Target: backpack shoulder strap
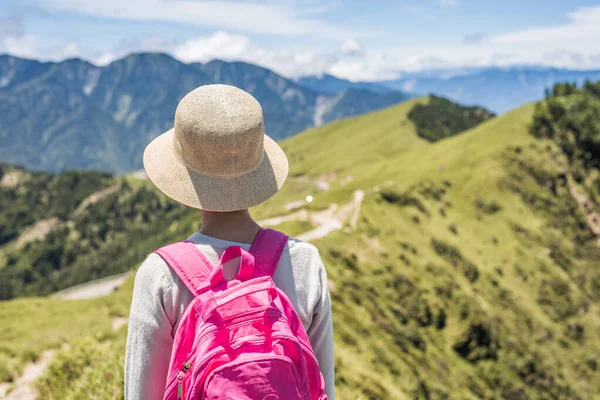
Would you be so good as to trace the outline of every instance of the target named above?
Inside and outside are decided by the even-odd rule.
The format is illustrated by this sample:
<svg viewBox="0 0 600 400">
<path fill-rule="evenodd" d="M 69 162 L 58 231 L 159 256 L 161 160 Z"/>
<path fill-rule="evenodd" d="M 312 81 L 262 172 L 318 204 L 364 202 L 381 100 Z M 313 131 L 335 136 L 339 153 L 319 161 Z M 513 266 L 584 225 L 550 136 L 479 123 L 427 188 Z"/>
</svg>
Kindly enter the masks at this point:
<svg viewBox="0 0 600 400">
<path fill-rule="evenodd" d="M 287 244 L 289 237 L 286 235 L 274 229 L 265 229 L 261 228 L 249 251 L 255 258 L 255 277 L 266 276 L 273 276 L 282 254 Z"/>
<path fill-rule="evenodd" d="M 192 243 L 188 241 L 183 241 L 163 247 L 154 252 L 162 257 L 169 265 L 195 297 L 201 294 L 209 287 L 209 278 L 213 268 L 211 264 L 198 248 Z"/>
</svg>

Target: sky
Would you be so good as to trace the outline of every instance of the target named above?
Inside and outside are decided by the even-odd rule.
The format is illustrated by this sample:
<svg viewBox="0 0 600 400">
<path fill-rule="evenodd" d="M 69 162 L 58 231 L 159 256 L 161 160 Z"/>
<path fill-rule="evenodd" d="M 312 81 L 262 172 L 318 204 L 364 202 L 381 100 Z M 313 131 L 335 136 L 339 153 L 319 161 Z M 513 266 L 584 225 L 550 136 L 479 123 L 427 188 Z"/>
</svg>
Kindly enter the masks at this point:
<svg viewBox="0 0 600 400">
<path fill-rule="evenodd" d="M 165 52 L 185 62 L 205 62 L 215 59 L 245 61 L 266 67 L 290 78 L 328 73 L 352 81 L 374 81 L 399 78 L 403 73 L 437 69 L 453 70 L 471 67 L 538 65 L 580 69 L 600 68 L 600 1 L 576 0 L 560 1 L 546 0 L 295 0 L 5 0 L 0 0 L 0 53 L 49 61 L 59 61 L 77 56 L 99 65 L 105 65 L 132 52 Z"/>
</svg>

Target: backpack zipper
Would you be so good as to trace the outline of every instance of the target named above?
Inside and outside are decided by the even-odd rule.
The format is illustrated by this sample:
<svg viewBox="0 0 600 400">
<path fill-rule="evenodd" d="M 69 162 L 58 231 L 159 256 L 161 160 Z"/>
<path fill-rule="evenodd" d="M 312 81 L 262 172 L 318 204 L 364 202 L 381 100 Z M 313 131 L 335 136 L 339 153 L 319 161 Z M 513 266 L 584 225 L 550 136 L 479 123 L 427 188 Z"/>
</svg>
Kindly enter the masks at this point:
<svg viewBox="0 0 600 400">
<path fill-rule="evenodd" d="M 237 327 L 251 321 L 255 321 L 267 317 L 277 317 L 279 320 L 286 317 L 278 311 L 274 310 L 269 306 L 269 307 L 262 308 L 243 316 L 235 315 L 223 319 L 222 323 L 227 322 L 230 324 L 226 327 L 229 329 Z M 194 353 L 198 345 L 204 338 L 213 333 L 223 328 L 221 328 L 213 325 L 201 331 L 197 337 L 196 337 L 192 346 L 191 353 Z M 228 322 L 230 321 L 236 321 L 234 322 Z"/>
<path fill-rule="evenodd" d="M 289 334 L 284 333 L 280 334 L 274 334 L 270 337 L 274 338 L 285 339 L 296 342 L 302 347 L 305 352 L 309 353 L 309 356 L 318 364 L 316 359 L 312 353 L 312 351 L 308 351 L 310 348 L 301 339 Z M 201 369 L 205 366 L 207 360 L 208 360 L 215 354 L 222 350 L 220 349 L 214 349 L 208 353 L 202 358 L 198 368 Z M 260 344 L 265 342 L 265 337 L 255 337 L 257 338 L 252 338 L 241 341 L 240 345 L 243 344 Z M 212 372 L 206 372 L 196 379 L 206 384 L 206 379 Z M 202 393 L 204 389 L 204 385 L 200 391 Z"/>
<path fill-rule="evenodd" d="M 181 369 L 176 376 L 177 379 L 171 382 L 164 392 L 172 395 L 177 387 L 177 395 L 176 400 L 185 400 L 182 395 L 180 397 L 180 391 L 183 392 L 183 378 L 191 366 L 191 360 L 188 360 L 183 364 Z M 236 327 L 250 321 L 263 319 L 265 315 L 257 316 L 253 314 L 243 317 L 235 317 L 224 319 L 226 320 L 239 318 L 241 319 L 233 324 L 229 325 L 229 328 Z M 191 354 L 195 353 L 199 342 L 211 333 L 220 330 L 216 327 L 212 326 L 205 330 L 196 338 L 192 347 Z M 200 359 L 200 366 L 202 366 L 204 362 L 218 352 L 223 350 L 217 347 L 206 354 Z M 260 310 L 256 313 L 264 312 L 266 315 L 273 313 L 273 316 L 281 317 L 281 314 L 272 311 L 267 308 Z"/>
<path fill-rule="evenodd" d="M 278 311 L 274 310 L 269 306 L 255 311 L 250 314 L 243 317 L 235 316 L 226 317 L 224 321 L 240 319 L 233 324 L 229 326 L 229 328 L 236 327 L 250 321 L 258 320 L 267 316 L 276 316 L 280 319 L 287 320 L 286 316 Z M 176 400 L 185 400 L 182 395 L 183 389 L 183 378 L 191 366 L 191 360 L 187 360 L 182 366 L 182 370 L 176 375 L 176 380 L 171 382 L 165 391 L 165 393 L 174 393 L 175 388 L 177 388 L 177 395 Z M 207 336 L 212 333 L 219 330 L 219 328 L 212 326 L 203 331 L 195 340 L 190 353 L 195 353 L 198 343 Z M 222 350 L 217 348 L 210 351 L 202 357 L 200 365 L 215 354 Z M 265 313 L 260 316 L 255 315 Z"/>
<path fill-rule="evenodd" d="M 189 360 L 182 365 L 182 370 L 178 373 L 177 378 L 177 400 L 183 400 L 183 379 L 185 375 L 185 373 L 189 370 L 191 365 L 191 361 Z"/>
</svg>

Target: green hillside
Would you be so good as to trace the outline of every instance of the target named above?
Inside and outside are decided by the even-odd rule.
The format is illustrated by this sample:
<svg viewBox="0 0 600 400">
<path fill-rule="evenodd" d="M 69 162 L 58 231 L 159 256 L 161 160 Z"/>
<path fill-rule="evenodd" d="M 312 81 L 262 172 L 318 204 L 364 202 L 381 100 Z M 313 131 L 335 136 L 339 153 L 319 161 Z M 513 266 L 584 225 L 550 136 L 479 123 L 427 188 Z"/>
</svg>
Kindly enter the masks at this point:
<svg viewBox="0 0 600 400">
<path fill-rule="evenodd" d="M 428 105 L 429 98 L 416 99 L 385 110 L 331 124 L 304 133 L 283 143 L 291 164 L 290 179 L 280 194 L 252 212 L 259 219 L 286 214 L 286 204 L 312 195 L 315 201 L 302 207 L 313 213 L 350 202 L 358 189 L 365 193 L 356 229 L 350 225 L 314 242 L 319 248 L 328 270 L 333 301 L 336 349 L 337 397 L 344 399 L 594 399 L 600 392 L 600 247 L 590 215 L 599 211 L 600 181 L 597 165 L 598 121 L 596 85 L 584 89 L 554 92 L 541 106 L 528 105 L 478 125 L 465 133 L 432 143 L 421 138 L 408 115 L 417 105 Z M 70 348 L 61 350 L 39 385 L 43 398 L 114 398 L 121 385 L 124 328 L 113 334 L 109 320 L 125 315 L 131 284 L 105 298 L 70 303 L 69 320 L 50 327 L 46 318 L 37 318 L 35 308 L 64 315 L 63 301 L 52 299 L 19 299 L 5 302 L 0 313 L 0 360 L 4 378 L 18 376 L 25 361 L 35 359 L 44 349 L 70 343 Z M 160 244 L 180 239 L 199 226 L 198 213 L 170 206 L 147 183 L 130 177 L 117 179 L 131 192 L 116 194 L 117 200 L 101 200 L 78 217 L 69 217 L 77 227 L 78 218 L 89 218 L 91 228 L 103 221 L 124 220 L 131 224 L 121 230 L 110 227 L 105 245 L 115 252 L 94 251 L 95 271 L 112 266 L 124 250 L 115 244 L 138 232 L 121 261 L 135 267 L 145 254 Z M 21 332 L 43 332 L 54 331 L 37 342 Z M 138 212 L 120 216 L 117 204 L 128 204 Z M 8 259 L 15 253 L 13 240 L 0 248 Z M 89 323 L 90 309 L 99 311 L 96 326 Z M 304 225 L 287 223 L 285 227 L 299 233 Z M 44 293 L 43 284 L 28 286 L 34 293 Z M 83 268 L 90 256 L 69 268 Z M 329 190 L 317 189 L 323 180 L 329 184 Z M 135 202 L 126 199 L 144 190 Z M 589 199 L 584 215 L 581 198 Z M 572 148 L 587 149 L 575 157 Z M 565 112 L 551 112 L 561 103 Z M 72 236 L 86 230 L 72 227 Z"/>
<path fill-rule="evenodd" d="M 436 141 L 470 129 L 479 124 L 493 117 L 495 115 L 484 108 L 475 106 L 469 107 L 454 103 L 447 99 L 430 94 L 428 104 L 415 106 L 408 115 L 409 119 L 414 123 L 417 128 L 417 134 L 422 137 L 430 141 Z"/>
<path fill-rule="evenodd" d="M 51 175 L 43 173 L 31 173 L 18 169 L 3 167 L 4 176 L 11 175 L 20 182 L 17 186 L 0 188 L 0 197 L 4 203 L 0 219 L 2 230 L 0 236 L 0 300 L 21 296 L 46 295 L 76 284 L 129 270 L 143 259 L 150 249 L 163 243 L 179 232 L 188 232 L 194 229 L 190 224 L 183 226 L 189 211 L 165 198 L 147 184 L 140 185 L 131 180 L 111 177 L 102 173 L 70 171 L 61 175 Z M 50 226 L 47 233 L 43 235 L 44 226 Z M 172 223 L 169 232 L 162 231 Z M 181 229 L 177 231 L 176 225 L 181 224 Z"/>
</svg>

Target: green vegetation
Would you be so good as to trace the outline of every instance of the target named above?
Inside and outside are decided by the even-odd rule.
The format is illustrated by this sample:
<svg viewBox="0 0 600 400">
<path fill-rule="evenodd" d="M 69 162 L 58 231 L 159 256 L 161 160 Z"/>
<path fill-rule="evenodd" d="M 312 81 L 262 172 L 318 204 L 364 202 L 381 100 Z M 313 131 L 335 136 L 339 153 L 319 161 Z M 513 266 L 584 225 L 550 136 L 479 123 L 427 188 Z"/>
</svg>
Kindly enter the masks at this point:
<svg viewBox="0 0 600 400">
<path fill-rule="evenodd" d="M 100 334 L 93 337 L 88 337 L 78 340 L 71 349 L 59 353 L 50 365 L 46 374 L 36 385 L 39 394 L 39 398 L 53 400 L 77 400 L 82 399 L 99 400 L 104 399 L 119 400 L 124 398 L 123 385 L 123 368 L 125 356 L 126 327 L 115 333 Z"/>
<path fill-rule="evenodd" d="M 115 318 L 127 317 L 129 310 L 129 306 L 133 281 L 131 280 L 114 293 L 107 297 L 88 300 L 68 301 L 52 298 L 27 298 L 17 299 L 2 303 L 0 310 L 0 381 L 11 381 L 20 375 L 24 367 L 28 362 L 37 360 L 43 351 L 49 349 L 57 349 L 66 344 L 71 343 L 77 338 L 112 332 L 112 323 Z"/>
<path fill-rule="evenodd" d="M 32 295 L 45 295 L 76 284 L 129 270 L 141 262 L 154 248 L 174 238 L 185 238 L 186 233 L 193 232 L 196 214 L 192 215 L 174 202 L 168 200 L 147 185 L 132 186 L 125 181 L 101 175 L 102 181 L 93 186 L 94 173 L 68 173 L 55 177 L 46 175 L 38 180 L 28 175 L 25 183 L 15 188 L 0 188 L 0 195 L 13 198 L 7 211 L 8 216 L 26 215 L 30 210 L 37 210 L 33 217 L 41 214 L 40 218 L 57 217 L 62 221 L 41 240 L 35 240 L 25 244 L 23 248 L 6 247 L 4 268 L 0 269 L 0 299 L 9 299 L 17 296 Z M 117 189 L 86 208 L 85 212 L 73 213 L 77 204 L 74 199 L 81 200 L 116 181 Z M 23 231 L 24 226 L 36 221 L 28 218 L 16 218 L 10 228 L 15 232 Z M 48 182 L 65 182 L 64 188 L 41 195 Z M 48 196 L 45 214 L 42 207 L 38 210 L 36 205 L 43 196 Z M 88 182 L 81 189 L 77 182 Z M 54 203 L 62 205 L 62 210 Z"/>
<path fill-rule="evenodd" d="M 427 104 L 418 104 L 409 112 L 408 117 L 416 126 L 418 135 L 427 140 L 433 142 L 458 134 L 494 117 L 493 113 L 481 107 L 468 107 L 452 102 L 445 98 L 430 95 Z"/>
<path fill-rule="evenodd" d="M 307 232 L 315 228 L 315 226 L 309 221 L 302 220 L 298 221 L 293 221 L 285 222 L 274 227 L 273 228 L 278 230 L 284 232 L 291 237 L 294 237 L 302 233 Z"/>
<path fill-rule="evenodd" d="M 16 186 L 0 186 L 0 238 L 0 246 L 9 242 L 22 233 L 25 227 L 37 221 L 54 217 L 65 220 L 74 212 L 76 208 L 87 196 L 108 186 L 112 179 L 107 173 L 68 171 L 60 175 L 54 175 L 38 172 L 27 172 L 21 169 L 0 164 L 0 181 L 6 174 L 11 174 Z"/>
<path fill-rule="evenodd" d="M 571 174 L 577 182 L 581 182 L 586 176 L 596 180 L 592 185 L 596 194 L 600 193 L 600 179 L 597 174 L 589 175 L 590 170 L 600 168 L 600 82 L 594 83 L 586 82 L 582 89 L 577 89 L 576 85 L 567 83 L 556 85 L 552 91 L 547 93 L 546 100 L 537 104 L 530 130 L 533 135 L 540 138 L 548 138 L 554 141 L 567 157 L 569 161 Z"/>
<path fill-rule="evenodd" d="M 357 228 L 351 232 L 337 231 L 316 242 L 327 267 L 331 291 L 336 344 L 337 394 L 340 399 L 590 399 L 600 393 L 600 269 L 600 248 L 569 188 L 574 185 L 598 208 L 598 168 L 583 156 L 574 157 L 556 136 L 537 135 L 535 119 L 553 97 L 562 102 L 575 101 L 591 88 L 569 89 L 568 93 L 556 92 L 540 106 L 529 105 L 490 120 L 462 134 L 431 143 L 421 138 L 408 115 L 416 104 L 427 104 L 427 99 L 418 99 L 365 116 L 332 123 L 283 142 L 292 164 L 291 178 L 280 194 L 252 211 L 258 219 L 285 214 L 285 203 L 314 195 L 310 208 L 323 209 L 333 203 L 346 204 L 357 189 L 366 191 Z M 6 302 L 0 316 L 0 341 L 4 344 L 1 365 L 11 363 L 4 371 L 12 371 L 33 355 L 26 353 L 28 343 L 35 353 L 68 342 L 72 347 L 61 350 L 39 387 L 47 398 L 114 398 L 122 383 L 123 331 L 108 335 L 111 308 L 127 311 L 130 286 L 104 299 L 64 302 L 52 299 L 17 299 Z M 129 244 L 136 247 L 122 262 L 133 267 L 143 259 L 142 253 L 191 233 L 197 220 L 197 213 L 179 208 L 169 211 L 172 224 L 154 225 L 133 213 L 120 216 L 134 229 L 145 229 L 145 240 Z M 335 175 L 329 191 L 317 192 L 313 182 L 325 174 Z M 148 189 L 137 201 L 144 210 L 153 198 L 146 181 L 131 191 Z M 116 252 L 105 257 L 101 251 L 91 253 L 107 266 L 122 255 Z M 579 138 L 594 137 L 591 124 L 578 126 Z M 562 133 L 561 122 L 547 113 L 545 124 Z M 70 325 L 59 320 L 51 327 L 43 322 L 64 314 Z M 166 207 L 162 197 L 157 195 L 155 214 Z M 58 340 L 39 339 L 54 328 Z M 299 223 L 289 223 L 284 230 L 306 229 Z M 108 213 L 95 217 L 87 215 L 93 225 Z M 103 248 L 115 242 L 109 232 Z M 95 314 L 94 324 L 87 322 Z"/>
</svg>

